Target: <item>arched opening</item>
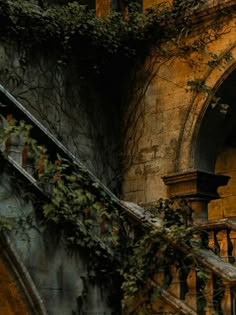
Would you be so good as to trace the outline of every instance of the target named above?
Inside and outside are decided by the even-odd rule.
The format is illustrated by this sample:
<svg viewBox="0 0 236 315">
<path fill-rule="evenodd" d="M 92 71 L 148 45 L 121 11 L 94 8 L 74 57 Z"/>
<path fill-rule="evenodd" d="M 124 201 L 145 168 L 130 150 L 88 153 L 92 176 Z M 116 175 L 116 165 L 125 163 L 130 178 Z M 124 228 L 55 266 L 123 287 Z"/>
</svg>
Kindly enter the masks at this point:
<svg viewBox="0 0 236 315">
<path fill-rule="evenodd" d="M 30 314 L 28 311 L 24 301 L 19 293 L 19 291 L 14 279 L 7 268 L 3 260 L 0 257 L 0 284 L 1 288 L 0 293 L 0 313 L 6 315 L 10 315 L 19 314 L 26 315 Z"/>
<path fill-rule="evenodd" d="M 208 108 L 202 122 L 197 139 L 195 155 L 195 169 L 222 175 L 230 176 L 230 180 L 227 186 L 222 187 L 217 190 L 221 198 L 210 202 L 208 208 L 208 219 L 217 219 L 225 217 L 236 217 L 236 210 L 235 206 L 236 202 L 236 89 L 236 69 L 225 80 L 217 91 L 216 96 L 219 100 L 217 104 L 214 97 L 212 103 Z"/>
<path fill-rule="evenodd" d="M 27 271 L 21 263 L 19 258 L 16 254 L 8 238 L 1 232 L 0 235 L 0 302 L 0 314 L 9 315 L 26 315 L 35 314 L 42 315 L 46 314 L 44 307 L 36 289 Z"/>
</svg>

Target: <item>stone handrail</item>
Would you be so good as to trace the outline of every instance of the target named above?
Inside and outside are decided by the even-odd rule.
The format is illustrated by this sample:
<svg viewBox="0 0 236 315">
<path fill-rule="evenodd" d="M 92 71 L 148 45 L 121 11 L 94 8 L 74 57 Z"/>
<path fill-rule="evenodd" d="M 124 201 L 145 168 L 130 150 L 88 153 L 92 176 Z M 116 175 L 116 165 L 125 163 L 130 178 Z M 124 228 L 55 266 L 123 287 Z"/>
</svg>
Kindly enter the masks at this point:
<svg viewBox="0 0 236 315">
<path fill-rule="evenodd" d="M 56 152 L 72 161 L 79 166 L 80 171 L 85 174 L 103 190 L 116 205 L 119 210 L 123 213 L 125 213 L 132 219 L 137 222 L 144 224 L 152 229 L 160 229 L 160 236 L 186 255 L 190 255 L 199 263 L 231 282 L 236 282 L 236 268 L 221 261 L 219 259 L 216 255 L 208 251 L 209 250 L 191 248 L 182 242 L 176 241 L 176 239 L 172 237 L 170 231 L 166 230 L 164 234 L 161 220 L 157 218 L 154 218 L 142 208 L 133 203 L 122 201 L 118 198 L 102 183 L 67 149 L 39 122 L 0 84 L 0 99 L 2 107 L 3 116 L 5 111 L 13 113 L 17 119 L 25 121 L 33 126 L 33 136 L 42 143 L 43 142 L 49 148 L 53 154 Z M 23 167 L 18 164 L 19 169 Z M 22 171 L 23 176 L 26 171 Z M 11 158 L 11 164 L 12 163 L 13 158 Z"/>
<path fill-rule="evenodd" d="M 153 216 L 141 207 L 133 203 L 120 200 L 88 170 L 83 165 L 78 159 L 74 156 L 52 135 L 9 93 L 0 85 L 0 100 L 2 104 L 1 109 L 2 118 L 7 112 L 13 113 L 16 119 L 25 121 L 33 126 L 32 132 L 34 137 L 42 143 L 46 144 L 50 149 L 49 153 L 55 154 L 55 152 L 59 152 L 62 157 L 65 157 L 70 160 L 78 166 L 80 171 L 91 179 L 102 190 L 106 193 L 120 212 L 128 217 L 135 222 L 144 225 L 148 228 L 158 230 L 160 231 L 160 237 L 170 244 L 175 248 L 212 273 L 231 285 L 236 284 L 236 268 L 227 261 L 224 260 L 219 257 L 211 250 L 202 248 L 193 248 L 174 237 L 169 229 L 163 227 L 162 221 L 158 218 Z M 21 164 L 21 158 L 20 156 L 17 162 L 17 154 L 21 155 L 21 152 L 16 153 L 14 150 L 12 157 L 10 152 L 9 157 L 6 157 L 11 164 L 24 178 L 32 183 L 42 194 L 44 192 L 38 187 L 37 182 Z M 182 312 L 184 314 L 196 314 L 193 309 L 191 313 L 188 305 L 182 301 L 174 300 L 170 291 L 162 289 L 161 292 L 162 296 L 168 303 L 181 304 Z M 226 220 L 217 225 L 227 224 L 235 229 L 236 229 L 236 224 L 231 220 Z M 208 222 L 209 229 L 214 228 L 214 224 L 210 225 Z M 3 118 L 2 125 L 6 124 Z M 201 230 L 205 225 L 201 224 Z M 205 229 L 207 226 L 206 222 Z"/>
<path fill-rule="evenodd" d="M 209 231 L 223 229 L 230 229 L 236 231 L 236 219 L 231 218 L 223 218 L 225 219 L 213 220 L 207 221 L 197 225 L 194 228 L 197 230 L 204 230 Z"/>
</svg>

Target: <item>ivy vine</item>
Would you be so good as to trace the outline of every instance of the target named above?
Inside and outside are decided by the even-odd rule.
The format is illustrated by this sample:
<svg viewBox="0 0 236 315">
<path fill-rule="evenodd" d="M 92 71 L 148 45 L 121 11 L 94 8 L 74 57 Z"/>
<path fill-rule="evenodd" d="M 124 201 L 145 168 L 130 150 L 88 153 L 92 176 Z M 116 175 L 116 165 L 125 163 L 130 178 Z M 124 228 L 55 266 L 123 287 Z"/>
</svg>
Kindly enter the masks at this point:
<svg viewBox="0 0 236 315">
<path fill-rule="evenodd" d="M 198 268 L 198 276 L 207 280 L 206 275 L 201 268 L 188 258 L 163 239 L 161 235 L 167 231 L 173 240 L 183 242 L 191 247 L 202 247 L 202 241 L 192 227 L 192 209 L 185 200 L 160 200 L 156 206 L 147 210 L 154 218 L 158 216 L 164 222 L 160 228 L 152 229 L 144 224 L 139 225 L 134 224 L 132 220 L 120 210 L 115 201 L 104 191 L 100 187 L 98 183 L 92 181 L 84 169 L 72 162 L 58 155 L 56 159 L 52 159 L 48 154 L 46 148 L 38 143 L 31 135 L 32 127 L 24 122 L 15 120 L 11 114 L 7 116 L 8 126 L 1 130 L 0 136 L 6 157 L 10 154 L 9 147 L 13 138 L 20 137 L 23 144 L 22 154 L 23 158 L 22 164 L 24 168 L 29 161 L 32 166 L 32 175 L 48 197 L 41 203 L 42 215 L 42 226 L 55 229 L 64 240 L 68 248 L 75 249 L 84 248 L 89 256 L 90 270 L 95 269 L 96 279 L 102 279 L 118 273 L 122 279 L 123 305 L 124 314 L 135 314 L 146 309 L 150 311 L 152 304 L 161 292 L 156 287 L 155 274 L 164 273 L 163 283 L 158 283 L 162 289 L 168 288 L 171 282 L 170 266 L 174 265 L 181 270 L 192 268 Z M 8 222 L 1 221 L 9 231 Z M 140 296 L 140 301 L 136 303 L 136 296 Z"/>
<path fill-rule="evenodd" d="M 58 63 L 63 63 L 67 62 L 71 55 L 76 56 L 77 61 L 82 62 L 86 61 L 85 67 L 93 72 L 99 74 L 109 61 L 115 57 L 121 60 L 125 57 L 132 58 L 135 56 L 139 58 L 146 57 L 149 53 L 151 48 L 160 47 L 163 42 L 170 41 L 175 47 L 179 46 L 186 55 L 187 50 L 193 51 L 199 48 L 200 42 L 202 47 L 211 37 L 203 39 L 207 32 L 202 30 L 201 38 L 190 45 L 186 45 L 184 39 L 188 35 L 196 28 L 192 21 L 192 16 L 202 8 L 205 1 L 186 0 L 182 1 L 174 1 L 171 6 L 167 1 L 154 6 L 144 13 L 140 13 L 136 8 L 137 4 L 133 3 L 129 4 L 129 12 L 126 19 L 120 12 L 113 12 L 102 18 L 96 16 L 94 11 L 76 2 L 72 2 L 62 5 L 54 5 L 44 4 L 43 7 L 26 0 L 0 0 L 0 30 L 1 37 L 5 39 L 14 38 L 24 50 L 30 52 L 34 48 L 39 48 L 56 55 L 59 50 Z M 173 49 L 173 45 L 170 51 L 162 50 L 162 53 L 169 54 Z M 212 22 L 214 28 L 221 25 Z M 224 15 L 232 13 L 228 10 Z"/>
<path fill-rule="evenodd" d="M 123 307 L 128 314 L 136 314 L 152 307 L 151 303 L 160 293 L 155 291 L 155 276 L 159 271 L 165 274 L 162 288 L 168 287 L 171 280 L 168 276 L 169 266 L 174 264 L 179 268 L 183 268 L 181 264 L 182 255 L 162 239 L 161 235 L 167 226 L 173 239 L 184 241 L 191 247 L 203 246 L 192 228 L 191 209 L 186 202 L 162 201 L 152 211 L 154 216 L 160 216 L 163 221 L 163 228 L 152 230 L 144 225 L 137 227 L 122 213 L 118 210 L 115 202 L 97 184 L 93 182 L 81 167 L 58 155 L 56 159 L 52 159 L 44 146 L 40 145 L 31 136 L 31 126 L 17 121 L 10 115 L 8 119 L 8 127 L 1 131 L 1 140 L 7 150 L 13 136 L 22 137 L 24 144 L 23 164 L 32 163 L 32 176 L 37 179 L 38 184 L 49 197 L 50 201 L 42 204 L 43 224 L 47 226 L 55 226 L 64 238 L 69 248 L 83 248 L 87 249 L 100 275 L 109 274 L 114 271 L 119 273 L 122 279 Z M 124 62 L 124 67 L 130 63 L 132 67 L 137 61 L 144 60 L 150 53 L 153 48 L 159 49 L 160 56 L 184 56 L 195 51 L 203 50 L 207 43 L 217 38 L 218 34 L 219 21 L 213 23 L 215 32 L 213 36 L 206 31 L 202 31 L 201 38 L 186 44 L 185 38 L 197 28 L 192 22 L 192 16 L 204 5 L 204 1 L 188 0 L 174 1 L 172 6 L 165 2 L 153 7 L 143 14 L 131 6 L 127 17 L 116 11 L 103 18 L 96 17 L 93 11 L 73 1 L 65 5 L 46 5 L 42 7 L 25 0 L 0 0 L 0 33 L 3 40 L 14 39 L 26 53 L 21 59 L 22 67 L 27 64 L 29 56 L 39 48 L 47 55 L 53 51 L 59 65 L 66 66 L 71 56 L 80 69 L 81 76 L 87 75 L 110 78 L 110 70 Z M 189 82 L 190 89 L 210 92 L 202 80 Z M 195 265 L 190 259 L 186 259 L 184 269 Z M 216 56 L 212 56 L 208 66 L 213 66 L 217 61 Z M 161 47 L 166 41 L 170 43 L 171 50 Z M 9 229 L 8 223 L 2 220 L 0 226 Z M 139 303 L 132 304 L 137 296 L 142 298 Z M 199 276 L 205 279 L 205 275 L 199 267 Z"/>
</svg>

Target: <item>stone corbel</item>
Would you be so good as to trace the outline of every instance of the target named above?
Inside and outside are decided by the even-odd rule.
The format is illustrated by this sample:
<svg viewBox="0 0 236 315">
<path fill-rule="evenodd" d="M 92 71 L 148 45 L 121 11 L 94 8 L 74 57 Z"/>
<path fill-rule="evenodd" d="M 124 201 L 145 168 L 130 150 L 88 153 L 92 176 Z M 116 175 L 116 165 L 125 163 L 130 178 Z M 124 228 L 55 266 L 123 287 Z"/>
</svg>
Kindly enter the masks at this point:
<svg viewBox="0 0 236 315">
<path fill-rule="evenodd" d="M 162 177 L 163 181 L 167 185 L 168 189 L 168 197 L 181 197 L 189 200 L 194 211 L 194 219 L 195 223 L 200 223 L 200 222 L 208 220 L 208 203 L 212 200 L 220 198 L 217 192 L 218 187 L 223 186 L 227 184 L 230 178 L 229 176 L 219 175 L 214 174 L 196 170 L 190 170 L 192 171 L 177 173 L 173 174 Z"/>
</svg>

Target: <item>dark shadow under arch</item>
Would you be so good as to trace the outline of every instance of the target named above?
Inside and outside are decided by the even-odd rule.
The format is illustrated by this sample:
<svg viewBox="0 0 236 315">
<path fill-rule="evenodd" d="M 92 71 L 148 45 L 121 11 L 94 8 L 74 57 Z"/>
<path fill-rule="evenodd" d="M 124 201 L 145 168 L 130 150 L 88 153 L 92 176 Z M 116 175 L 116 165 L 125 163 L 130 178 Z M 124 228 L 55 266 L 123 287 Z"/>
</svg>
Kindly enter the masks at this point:
<svg viewBox="0 0 236 315">
<path fill-rule="evenodd" d="M 236 70 L 231 72 L 231 73 L 220 86 L 215 96 L 219 98 L 219 102 L 215 107 L 214 103 L 209 105 L 201 124 L 197 138 L 195 150 L 194 166 L 196 169 L 208 172 L 215 172 L 215 165 L 217 156 L 223 146 L 228 143 L 235 144 L 236 146 Z"/>
</svg>

